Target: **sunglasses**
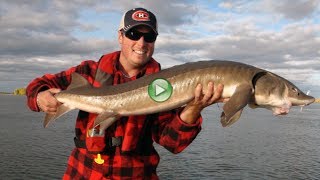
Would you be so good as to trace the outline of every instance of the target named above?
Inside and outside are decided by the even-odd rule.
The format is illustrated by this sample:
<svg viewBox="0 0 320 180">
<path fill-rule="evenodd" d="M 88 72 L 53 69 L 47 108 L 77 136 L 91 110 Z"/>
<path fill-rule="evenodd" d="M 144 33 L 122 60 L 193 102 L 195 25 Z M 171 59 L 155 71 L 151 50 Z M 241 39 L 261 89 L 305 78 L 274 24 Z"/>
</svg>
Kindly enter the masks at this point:
<svg viewBox="0 0 320 180">
<path fill-rule="evenodd" d="M 156 41 L 157 35 L 153 32 L 144 33 L 136 30 L 134 29 L 132 29 L 130 30 L 129 31 L 125 33 L 125 36 L 131 40 L 135 41 L 139 40 L 142 36 L 144 37 L 144 41 L 148 43 L 152 43 Z"/>
</svg>

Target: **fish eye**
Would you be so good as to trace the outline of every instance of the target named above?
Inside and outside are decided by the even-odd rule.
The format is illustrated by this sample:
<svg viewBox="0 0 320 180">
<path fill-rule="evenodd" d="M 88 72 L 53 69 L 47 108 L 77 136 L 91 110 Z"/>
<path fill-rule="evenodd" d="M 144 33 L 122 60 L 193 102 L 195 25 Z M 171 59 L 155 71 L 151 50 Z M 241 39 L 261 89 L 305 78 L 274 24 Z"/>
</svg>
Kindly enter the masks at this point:
<svg viewBox="0 0 320 180">
<path fill-rule="evenodd" d="M 296 93 L 297 93 L 298 96 L 300 96 L 300 93 L 297 88 L 292 87 L 293 92 Z"/>
</svg>

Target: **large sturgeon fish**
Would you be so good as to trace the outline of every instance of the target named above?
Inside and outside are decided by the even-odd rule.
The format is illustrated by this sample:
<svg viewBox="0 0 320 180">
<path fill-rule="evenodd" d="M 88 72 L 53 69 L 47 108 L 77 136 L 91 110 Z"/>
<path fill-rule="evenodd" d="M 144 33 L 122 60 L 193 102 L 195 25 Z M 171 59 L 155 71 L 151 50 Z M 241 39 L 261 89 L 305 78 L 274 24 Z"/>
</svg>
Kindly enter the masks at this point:
<svg viewBox="0 0 320 180">
<path fill-rule="evenodd" d="M 223 127 L 229 126 L 235 122 L 240 118 L 243 108 L 248 104 L 251 108 L 260 107 L 272 110 L 274 115 L 287 114 L 291 106 L 303 106 L 308 105 L 314 102 L 315 98 L 305 94 L 292 83 L 285 79 L 271 72 L 246 64 L 237 62 L 212 60 L 213 61 L 202 61 L 174 66 L 154 74 L 149 75 L 127 83 L 111 86 L 112 82 L 111 76 L 105 78 L 105 83 L 101 88 L 92 87 L 87 80 L 77 73 L 72 73 L 72 81 L 68 89 L 54 95 L 62 104 L 54 115 L 47 114 L 43 125 L 47 127 L 48 123 L 56 119 L 66 112 L 75 109 L 79 109 L 88 112 L 99 114 L 96 119 L 94 125 L 100 125 L 100 129 L 104 129 L 108 127 L 116 120 L 122 116 L 149 114 L 166 111 L 186 105 L 189 102 L 194 99 L 194 92 L 197 84 L 202 84 L 204 93 L 207 91 L 207 85 L 211 80 L 216 86 L 219 82 L 224 85 L 222 98 L 229 98 L 229 101 L 224 104 L 221 116 L 221 122 Z M 170 82 L 173 88 L 172 96 L 166 101 L 160 103 L 151 99 L 148 94 L 148 86 L 154 79 L 163 78 Z"/>
</svg>

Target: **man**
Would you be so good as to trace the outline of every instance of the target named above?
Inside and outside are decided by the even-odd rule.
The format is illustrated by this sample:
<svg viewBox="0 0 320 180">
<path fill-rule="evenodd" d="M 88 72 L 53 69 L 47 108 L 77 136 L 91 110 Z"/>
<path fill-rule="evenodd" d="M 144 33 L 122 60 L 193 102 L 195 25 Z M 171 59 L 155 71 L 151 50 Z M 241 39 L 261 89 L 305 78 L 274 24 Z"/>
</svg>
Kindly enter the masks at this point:
<svg viewBox="0 0 320 180">
<path fill-rule="evenodd" d="M 173 153 L 179 153 L 190 144 L 200 131 L 202 119 L 200 113 L 202 109 L 220 100 L 223 88 L 220 84 L 214 93 L 213 83 L 208 83 L 208 90 L 204 95 L 202 92 L 202 86 L 198 85 L 195 90 L 195 98 L 183 108 L 161 113 L 146 115 L 122 117 L 105 130 L 103 137 L 88 135 L 94 121 L 96 114 L 79 111 L 75 127 L 75 148 L 72 152 L 63 179 L 158 179 L 156 171 L 159 161 L 159 156 L 153 146 L 153 142 L 158 143 Z M 53 75 L 47 74 L 32 81 L 27 88 L 28 104 L 31 109 L 35 111 L 43 111 L 47 113 L 55 113 L 60 103 L 55 99 L 53 95 L 67 88 L 71 81 L 71 73 L 77 72 L 87 79 L 93 86 L 98 87 L 104 83 L 104 76 L 108 74 L 112 75 L 114 85 L 123 83 L 134 80 L 143 76 L 160 71 L 160 65 L 152 57 L 154 50 L 154 46 L 158 33 L 157 23 L 155 15 L 151 12 L 142 8 L 135 8 L 125 13 L 121 21 L 118 33 L 118 41 L 121 47 L 121 51 L 103 55 L 98 62 L 88 60 L 83 62 L 79 65 Z"/>
</svg>

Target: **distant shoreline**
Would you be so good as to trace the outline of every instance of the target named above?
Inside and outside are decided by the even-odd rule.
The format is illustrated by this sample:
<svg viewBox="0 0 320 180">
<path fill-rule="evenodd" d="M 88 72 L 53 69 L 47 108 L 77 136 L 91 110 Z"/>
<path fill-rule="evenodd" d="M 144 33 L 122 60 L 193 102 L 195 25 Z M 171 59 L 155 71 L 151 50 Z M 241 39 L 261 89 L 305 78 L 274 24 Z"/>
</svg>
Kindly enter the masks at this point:
<svg viewBox="0 0 320 180">
<path fill-rule="evenodd" d="M 13 95 L 13 93 L 5 92 L 0 92 L 0 95 Z"/>
</svg>

